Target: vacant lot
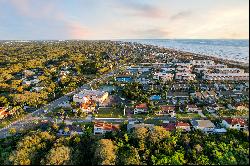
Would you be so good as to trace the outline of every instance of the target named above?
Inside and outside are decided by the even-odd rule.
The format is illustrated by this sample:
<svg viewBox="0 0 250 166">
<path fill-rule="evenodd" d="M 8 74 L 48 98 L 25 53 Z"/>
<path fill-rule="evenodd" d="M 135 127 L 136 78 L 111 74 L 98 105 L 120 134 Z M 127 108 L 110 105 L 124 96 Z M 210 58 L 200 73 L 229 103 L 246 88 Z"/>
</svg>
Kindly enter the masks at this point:
<svg viewBox="0 0 250 166">
<path fill-rule="evenodd" d="M 123 110 L 121 109 L 109 107 L 110 108 L 99 108 L 99 109 L 96 115 L 94 115 L 98 118 L 118 118 L 123 117 Z"/>
</svg>

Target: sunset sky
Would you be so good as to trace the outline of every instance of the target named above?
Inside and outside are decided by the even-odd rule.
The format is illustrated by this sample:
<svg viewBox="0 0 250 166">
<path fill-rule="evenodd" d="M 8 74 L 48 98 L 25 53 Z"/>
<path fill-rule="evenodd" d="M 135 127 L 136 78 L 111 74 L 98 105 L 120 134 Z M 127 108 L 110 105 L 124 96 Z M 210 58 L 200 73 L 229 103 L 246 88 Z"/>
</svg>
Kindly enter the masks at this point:
<svg viewBox="0 0 250 166">
<path fill-rule="evenodd" d="M 249 0 L 0 0 L 0 40 L 7 40 L 17 39 L 21 40 L 46 39 L 145 39 L 159 38 L 206 39 L 249 39 Z"/>
</svg>

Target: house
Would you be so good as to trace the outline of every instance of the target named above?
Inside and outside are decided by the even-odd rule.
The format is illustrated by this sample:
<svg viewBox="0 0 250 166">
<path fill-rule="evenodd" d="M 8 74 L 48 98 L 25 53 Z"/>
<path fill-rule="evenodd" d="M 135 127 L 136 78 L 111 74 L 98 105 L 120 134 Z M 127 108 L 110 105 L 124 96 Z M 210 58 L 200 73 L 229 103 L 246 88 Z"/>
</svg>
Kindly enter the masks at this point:
<svg viewBox="0 0 250 166">
<path fill-rule="evenodd" d="M 176 125 L 173 121 L 172 123 L 167 123 L 162 125 L 162 127 L 166 129 L 166 131 L 172 131 L 176 130 Z"/>
<path fill-rule="evenodd" d="M 34 75 L 36 73 L 30 70 L 24 70 L 23 73 L 24 73 L 24 77 L 28 77 Z"/>
<path fill-rule="evenodd" d="M 155 114 L 160 115 L 170 115 L 174 116 L 175 114 L 175 106 L 163 105 L 160 106 L 160 111 L 159 111 Z"/>
<path fill-rule="evenodd" d="M 247 123 L 244 119 L 236 118 L 224 118 L 226 119 L 222 120 L 222 125 L 226 128 L 241 130 L 246 129 L 248 128 Z"/>
<path fill-rule="evenodd" d="M 203 96 L 201 92 L 194 92 L 196 93 L 191 93 L 191 96 L 196 98 L 197 99 L 201 101 L 203 98 Z"/>
<path fill-rule="evenodd" d="M 228 131 L 224 128 L 215 128 L 213 131 L 213 133 L 219 134 L 223 134 L 227 132 Z"/>
<path fill-rule="evenodd" d="M 162 126 L 164 128 L 168 131 L 173 131 L 179 129 L 182 131 L 189 132 L 187 131 L 191 131 L 190 126 L 190 124 L 189 123 L 181 122 L 171 122 L 169 123 L 163 123 Z"/>
<path fill-rule="evenodd" d="M 142 127 L 147 128 L 150 130 L 153 130 L 154 126 L 154 124 L 147 124 L 141 123 L 137 121 L 129 121 L 129 123 L 127 125 L 127 131 L 129 132 L 134 129 L 139 128 L 144 128 Z"/>
<path fill-rule="evenodd" d="M 90 100 L 94 100 L 96 102 L 103 103 L 108 97 L 108 92 L 104 91 L 92 90 L 85 90 L 87 89 L 84 90 L 79 93 L 74 95 L 73 97 L 73 101 L 79 103 L 84 103 Z"/>
<path fill-rule="evenodd" d="M 7 111 L 7 108 L 3 107 L 0 107 L 0 119 L 2 119 L 6 118 L 9 114 Z"/>
<path fill-rule="evenodd" d="M 59 76 L 65 76 L 69 74 L 70 72 L 67 70 L 61 70 L 59 74 Z"/>
<path fill-rule="evenodd" d="M 244 110 L 249 111 L 249 106 L 247 104 L 241 103 L 236 103 L 234 106 L 236 110 Z"/>
<path fill-rule="evenodd" d="M 175 91 L 189 91 L 190 89 L 189 85 L 185 84 L 173 84 L 171 88 L 170 86 L 170 90 Z"/>
<path fill-rule="evenodd" d="M 117 130 L 121 129 L 120 128 L 119 124 L 115 124 L 103 122 L 95 122 L 94 125 L 94 135 L 105 134 L 107 132 L 111 132 Z"/>
<path fill-rule="evenodd" d="M 176 125 L 176 129 L 181 129 L 183 131 L 187 131 L 185 132 L 191 131 L 190 124 L 189 123 L 181 122 L 177 122 Z"/>
<path fill-rule="evenodd" d="M 199 129 L 206 133 L 210 132 L 214 132 L 213 131 L 215 127 L 215 125 L 209 120 L 194 120 L 194 119 L 190 121 L 193 128 L 197 130 L 198 129 Z"/>
<path fill-rule="evenodd" d="M 148 108 L 146 103 L 142 103 L 137 105 L 136 104 L 134 111 L 133 109 L 134 114 L 145 113 L 148 111 Z"/>
<path fill-rule="evenodd" d="M 84 129 L 79 126 L 80 125 L 75 126 L 71 125 L 66 125 L 64 128 L 64 129 L 60 129 L 57 134 L 59 136 L 68 136 L 72 135 L 77 134 L 81 135 L 84 134 Z M 65 131 L 65 127 L 66 128 L 68 128 L 68 131 Z"/>
<path fill-rule="evenodd" d="M 84 103 L 82 103 L 81 102 L 80 107 L 83 112 L 89 113 L 94 111 L 95 109 L 95 102 L 92 100 L 90 100 Z"/>
<path fill-rule="evenodd" d="M 24 79 L 22 83 L 24 85 L 29 85 L 34 84 L 32 85 L 37 84 L 41 81 L 37 78 L 35 78 L 30 80 Z"/>
<path fill-rule="evenodd" d="M 32 87 L 30 91 L 40 92 L 43 88 L 44 90 L 44 87 Z"/>
<path fill-rule="evenodd" d="M 203 96 L 202 99 L 212 98 L 215 99 L 217 98 L 217 94 L 213 91 L 203 91 L 205 92 L 201 92 L 202 96 Z"/>
<path fill-rule="evenodd" d="M 180 99 L 184 100 L 189 98 L 189 93 L 187 92 L 168 92 L 166 97 L 170 99 Z"/>
<path fill-rule="evenodd" d="M 198 112 L 199 110 L 199 108 L 194 104 L 190 105 L 188 105 L 186 106 L 187 112 Z"/>
</svg>

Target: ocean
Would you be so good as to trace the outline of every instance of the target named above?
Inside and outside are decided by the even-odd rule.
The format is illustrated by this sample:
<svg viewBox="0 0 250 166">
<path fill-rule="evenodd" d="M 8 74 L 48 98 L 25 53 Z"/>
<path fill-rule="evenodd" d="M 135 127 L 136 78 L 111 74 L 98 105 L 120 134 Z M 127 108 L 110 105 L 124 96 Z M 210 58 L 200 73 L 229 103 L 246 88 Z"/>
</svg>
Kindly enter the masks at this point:
<svg viewBox="0 0 250 166">
<path fill-rule="evenodd" d="M 219 40 L 212 39 L 214 40 L 206 39 L 154 39 L 127 39 L 121 41 L 131 42 L 135 42 L 143 44 L 147 44 L 170 48 L 177 50 L 183 51 L 205 55 L 217 57 L 229 60 L 233 60 L 241 62 L 248 63 L 249 65 L 249 40 L 233 40 L 227 39 L 228 40 L 217 39 Z"/>
</svg>

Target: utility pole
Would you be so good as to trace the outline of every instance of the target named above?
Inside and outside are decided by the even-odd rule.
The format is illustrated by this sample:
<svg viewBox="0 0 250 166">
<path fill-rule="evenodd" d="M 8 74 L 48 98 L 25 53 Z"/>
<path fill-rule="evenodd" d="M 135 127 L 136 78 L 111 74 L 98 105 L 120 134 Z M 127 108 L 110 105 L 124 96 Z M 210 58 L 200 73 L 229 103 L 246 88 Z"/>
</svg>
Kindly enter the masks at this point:
<svg viewBox="0 0 250 166">
<path fill-rule="evenodd" d="M 125 112 L 126 104 L 124 107 L 124 117 L 126 114 L 126 110 Z"/>
</svg>

